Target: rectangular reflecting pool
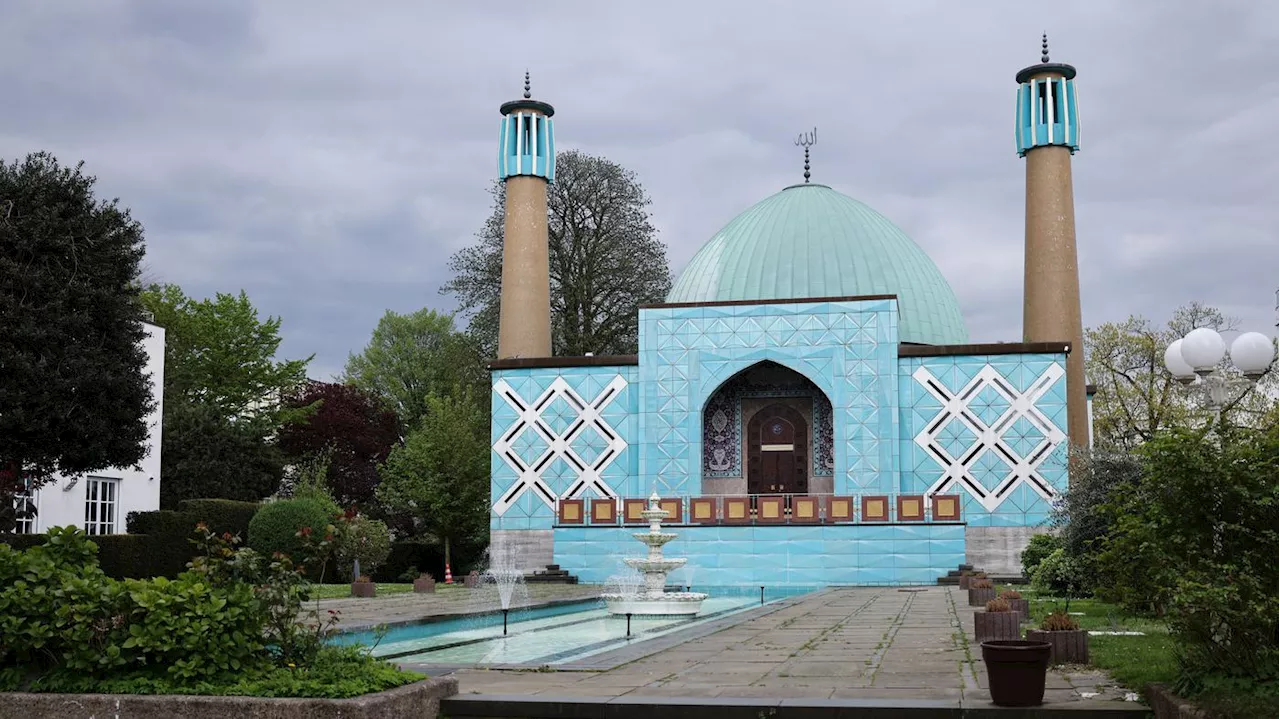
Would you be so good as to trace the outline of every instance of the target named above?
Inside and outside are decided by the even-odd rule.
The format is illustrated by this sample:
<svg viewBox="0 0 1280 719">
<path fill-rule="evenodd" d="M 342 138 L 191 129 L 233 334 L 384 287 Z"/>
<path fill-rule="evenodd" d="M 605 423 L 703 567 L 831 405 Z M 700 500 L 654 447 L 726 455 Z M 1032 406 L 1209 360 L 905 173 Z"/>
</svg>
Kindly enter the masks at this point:
<svg viewBox="0 0 1280 719">
<path fill-rule="evenodd" d="M 574 661 L 632 643 L 680 631 L 762 605 L 760 587 L 698 587 L 697 591 L 709 593 L 698 615 L 691 617 L 666 616 L 648 617 L 633 615 L 630 620 L 630 639 L 627 635 L 628 621 L 624 616 L 608 614 L 601 599 L 558 606 L 511 610 L 507 619 L 507 634 L 503 634 L 502 612 L 459 617 L 392 628 L 372 650 L 374 656 L 406 663 L 496 665 L 501 664 L 555 665 Z M 765 604 L 812 591 L 818 587 L 778 587 L 764 589 L 763 600 Z M 373 645 L 377 638 L 371 631 L 341 633 L 333 639 L 334 643 Z"/>
</svg>

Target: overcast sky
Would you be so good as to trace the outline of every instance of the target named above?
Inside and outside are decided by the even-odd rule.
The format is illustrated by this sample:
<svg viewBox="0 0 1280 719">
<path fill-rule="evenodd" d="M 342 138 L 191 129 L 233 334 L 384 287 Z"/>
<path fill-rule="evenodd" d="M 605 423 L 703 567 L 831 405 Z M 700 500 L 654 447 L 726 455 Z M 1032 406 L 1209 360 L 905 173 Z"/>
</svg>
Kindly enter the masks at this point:
<svg viewBox="0 0 1280 719">
<path fill-rule="evenodd" d="M 488 213 L 500 103 L 519 97 L 524 69 L 532 71 L 534 96 L 556 105 L 557 146 L 603 155 L 635 171 L 653 199 L 652 216 L 677 273 L 705 240 L 742 210 L 801 177 L 796 134 L 817 125 L 813 177 L 885 213 L 927 250 L 955 289 L 974 341 L 1017 341 L 1021 335 L 1024 166 L 1013 150 L 1014 73 L 1038 60 L 1040 32 L 1049 32 L 1052 60 L 1076 65 L 1083 134 L 1073 170 L 1086 326 L 1140 313 L 1163 322 L 1176 307 L 1194 298 L 1217 306 L 1252 328 L 1274 334 L 1277 281 L 1277 8 L 1265 0 L 1014 2 L 465 2 L 7 0 L 0 30 L 0 157 L 10 160 L 44 148 L 68 164 L 82 159 L 106 196 L 118 196 L 146 227 L 149 274 L 198 296 L 245 289 L 262 313 L 283 317 L 284 357 L 315 355 L 311 376 L 326 379 L 362 348 L 384 310 L 453 309 L 453 299 L 439 294 L 449 254 L 470 243 Z"/>
</svg>

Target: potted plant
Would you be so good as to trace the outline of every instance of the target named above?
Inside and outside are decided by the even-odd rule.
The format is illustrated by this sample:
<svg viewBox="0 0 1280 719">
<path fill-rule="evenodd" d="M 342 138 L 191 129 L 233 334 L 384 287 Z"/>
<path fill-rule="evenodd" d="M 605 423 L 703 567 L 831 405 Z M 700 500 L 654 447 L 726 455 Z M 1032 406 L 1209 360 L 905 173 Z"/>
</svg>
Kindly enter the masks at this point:
<svg viewBox="0 0 1280 719">
<path fill-rule="evenodd" d="M 1078 622 L 1072 617 L 1064 610 L 1051 612 L 1042 622 L 1039 629 L 1028 629 L 1026 635 L 1028 640 L 1043 641 L 1051 645 L 1051 661 L 1055 664 L 1069 663 L 1076 664 L 1087 664 L 1089 660 L 1088 632 L 1081 629 Z"/>
<path fill-rule="evenodd" d="M 1010 707 L 1037 706 L 1043 702 L 1047 670 L 1050 659 L 1051 648 L 1048 642 L 1025 640 L 993 640 L 981 643 L 982 657 L 987 670 L 989 689 L 994 705 Z"/>
<path fill-rule="evenodd" d="M 971 582 L 973 578 L 973 573 L 969 570 L 962 570 L 959 579 L 959 589 L 964 590 L 969 590 Z"/>
<path fill-rule="evenodd" d="M 990 580 L 983 578 L 976 578 L 970 582 L 969 595 L 969 606 L 985 606 L 986 603 L 996 598 L 996 592 Z"/>
<path fill-rule="evenodd" d="M 414 593 L 435 593 L 435 582 L 434 577 L 429 574 L 424 574 L 418 569 L 414 567 L 401 574 L 400 578 L 404 581 L 412 582 Z"/>
<path fill-rule="evenodd" d="M 464 578 L 464 586 L 469 589 L 474 589 L 479 587 L 480 583 L 480 576 L 477 570 L 473 570 Z"/>
<path fill-rule="evenodd" d="M 351 596 L 355 597 L 370 598 L 374 597 L 376 593 L 376 586 L 367 575 L 360 575 L 351 585 Z"/>
<path fill-rule="evenodd" d="M 1007 601 L 998 597 L 987 602 L 984 612 L 974 613 L 975 637 L 979 643 L 994 640 L 1020 639 L 1020 614 L 1012 609 Z"/>
<path fill-rule="evenodd" d="M 998 598 L 1004 599 L 1009 604 L 1011 609 L 1019 613 L 1022 622 L 1029 620 L 1029 600 L 1025 599 L 1018 591 L 1010 589 L 999 593 Z"/>
</svg>

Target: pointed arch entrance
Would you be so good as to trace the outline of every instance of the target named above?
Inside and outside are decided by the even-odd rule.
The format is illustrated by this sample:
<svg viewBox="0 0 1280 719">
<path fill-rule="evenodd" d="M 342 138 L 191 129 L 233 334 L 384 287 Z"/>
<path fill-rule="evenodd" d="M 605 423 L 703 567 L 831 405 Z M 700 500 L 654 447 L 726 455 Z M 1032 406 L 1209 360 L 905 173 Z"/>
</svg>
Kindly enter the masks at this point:
<svg viewBox="0 0 1280 719">
<path fill-rule="evenodd" d="M 803 494 L 827 494 L 832 492 L 834 468 L 832 408 L 829 399 L 814 383 L 799 373 L 775 362 L 762 361 L 743 370 L 722 383 L 709 397 L 703 409 L 702 493 L 729 495 L 786 493 Z"/>
</svg>

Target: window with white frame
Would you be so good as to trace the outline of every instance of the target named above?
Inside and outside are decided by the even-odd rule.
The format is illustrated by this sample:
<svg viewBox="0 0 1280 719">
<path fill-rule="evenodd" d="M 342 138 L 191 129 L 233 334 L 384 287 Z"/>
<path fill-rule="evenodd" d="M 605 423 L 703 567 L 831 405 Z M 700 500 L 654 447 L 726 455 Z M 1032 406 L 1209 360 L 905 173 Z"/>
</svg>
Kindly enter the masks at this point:
<svg viewBox="0 0 1280 719">
<path fill-rule="evenodd" d="M 15 532 L 19 534 L 33 534 L 36 526 L 36 495 L 27 482 L 23 491 L 14 496 L 16 517 Z"/>
<path fill-rule="evenodd" d="M 116 520 L 118 501 L 118 479 L 95 477 L 88 477 L 86 485 L 85 530 L 88 535 L 100 535 L 116 533 Z"/>
</svg>

